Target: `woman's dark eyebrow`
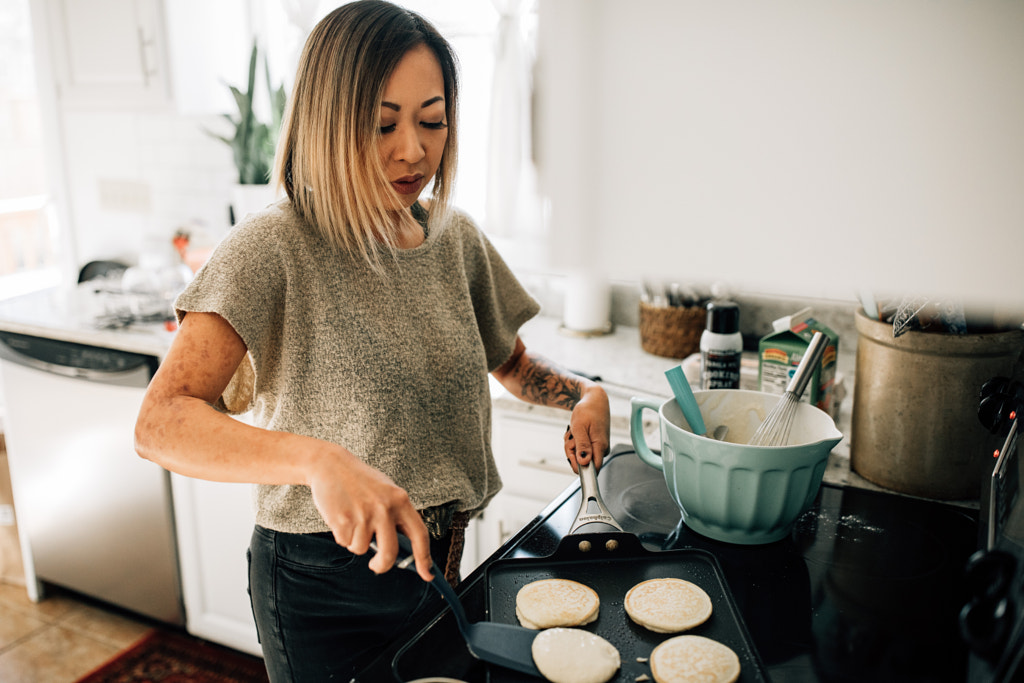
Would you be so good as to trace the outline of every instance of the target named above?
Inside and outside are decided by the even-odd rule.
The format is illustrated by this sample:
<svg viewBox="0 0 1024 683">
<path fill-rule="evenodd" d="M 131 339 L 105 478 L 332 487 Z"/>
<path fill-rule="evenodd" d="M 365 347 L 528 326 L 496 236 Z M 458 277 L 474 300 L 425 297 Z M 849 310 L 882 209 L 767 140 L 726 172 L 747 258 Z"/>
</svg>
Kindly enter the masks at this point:
<svg viewBox="0 0 1024 683">
<path fill-rule="evenodd" d="M 439 101 L 443 101 L 444 98 L 440 96 L 436 96 L 421 103 L 421 108 L 425 108 Z M 381 106 L 391 109 L 397 112 L 401 110 L 401 106 L 397 104 L 385 101 L 382 101 Z"/>
</svg>

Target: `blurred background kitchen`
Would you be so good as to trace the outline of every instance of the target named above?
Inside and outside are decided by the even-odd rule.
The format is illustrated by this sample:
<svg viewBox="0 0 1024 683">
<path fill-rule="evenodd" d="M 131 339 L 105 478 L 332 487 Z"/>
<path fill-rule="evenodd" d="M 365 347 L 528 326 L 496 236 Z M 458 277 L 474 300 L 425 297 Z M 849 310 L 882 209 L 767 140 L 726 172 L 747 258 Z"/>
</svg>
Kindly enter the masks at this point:
<svg viewBox="0 0 1024 683">
<path fill-rule="evenodd" d="M 878 2 L 823 8 L 808 2 L 788 2 L 783 8 L 723 7 L 649 0 L 643 3 L 414 0 L 406 4 L 435 20 L 457 46 L 463 69 L 462 151 L 456 201 L 478 220 L 521 272 L 567 274 L 583 269 L 603 280 L 631 284 L 652 275 L 769 294 L 854 300 L 860 290 L 967 298 L 978 303 L 1018 303 L 1022 287 L 1024 142 L 1019 125 L 1024 106 L 1019 36 L 1024 8 L 1005 2 L 935 4 L 918 0 L 893 8 Z M 212 246 L 230 226 L 229 207 L 238 175 L 229 147 L 209 133 L 233 135 L 224 114 L 238 115 L 227 83 L 244 90 L 253 38 L 260 43 L 254 107 L 262 121 L 272 118 L 262 59 L 266 58 L 272 87 L 287 87 L 308 27 L 335 3 L 307 0 L 202 2 L 11 0 L 3 6 L 3 164 L 0 297 L 72 279 L 89 260 L 119 259 L 134 264 L 146 252 L 165 251 L 176 231 L 189 232 L 192 249 Z"/>
<path fill-rule="evenodd" d="M 741 386 L 758 389 L 758 345 L 774 321 L 807 309 L 838 338 L 836 419 L 844 435 L 831 480 L 876 488 L 849 466 L 858 362 L 858 342 L 870 323 L 949 326 L 943 332 L 1019 333 L 1024 307 L 1024 3 L 1001 0 L 710 2 L 670 0 L 404 0 L 436 23 L 456 48 L 461 64 L 460 162 L 455 202 L 475 218 L 544 307 L 522 333 L 528 346 L 605 381 L 613 398 L 613 442 L 628 442 L 628 396 L 666 396 L 663 371 L 682 362 L 693 385 L 700 382 L 697 346 L 709 298 L 736 301 L 745 357 Z M 238 218 L 274 199 L 272 190 L 249 177 L 232 143 L 247 105 L 271 132 L 307 32 L 336 2 L 304 0 L 6 0 L 0 6 L 0 331 L 115 351 L 96 362 L 151 368 L 170 343 L 169 301 Z M 257 652 L 244 593 L 244 549 L 250 524 L 247 490 L 171 477 L 161 524 L 168 524 L 172 613 L 155 617 L 244 651 Z M 546 461 L 564 426 L 557 415 L 515 406 L 495 391 L 495 449 L 507 486 L 469 537 L 467 571 L 488 555 L 574 479 Z M 0 576 L 39 597 L 30 543 L 17 535 L 14 501 L 6 475 L 0 480 Z M 8 433 L 24 396 L 8 388 L 0 402 L 0 432 Z M 978 508 L 982 473 L 972 470 L 979 484 L 951 497 Z M 953 423 L 978 429 L 973 406 L 957 405 Z M 130 430 L 137 387 L 120 420 L 111 433 Z M 1001 356 L 1009 373 L 1018 354 L 1013 340 Z M 970 392 L 983 366 L 957 379 Z M 101 404 L 76 395 L 77 406 Z M 118 605 L 132 600 L 100 595 Z M 674 331 L 691 326 L 681 342 Z"/>
</svg>

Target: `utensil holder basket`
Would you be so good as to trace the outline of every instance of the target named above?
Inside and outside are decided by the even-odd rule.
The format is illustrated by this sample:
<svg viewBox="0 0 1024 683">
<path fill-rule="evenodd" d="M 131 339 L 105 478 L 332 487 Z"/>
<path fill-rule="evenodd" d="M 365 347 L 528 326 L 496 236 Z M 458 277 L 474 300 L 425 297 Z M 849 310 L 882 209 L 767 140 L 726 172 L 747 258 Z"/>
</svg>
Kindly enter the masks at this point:
<svg viewBox="0 0 1024 683">
<path fill-rule="evenodd" d="M 639 327 L 642 349 L 649 353 L 668 358 L 683 359 L 699 350 L 700 337 L 704 330 L 706 322 L 706 309 L 702 307 L 680 307 L 654 306 L 640 301 Z"/>
</svg>

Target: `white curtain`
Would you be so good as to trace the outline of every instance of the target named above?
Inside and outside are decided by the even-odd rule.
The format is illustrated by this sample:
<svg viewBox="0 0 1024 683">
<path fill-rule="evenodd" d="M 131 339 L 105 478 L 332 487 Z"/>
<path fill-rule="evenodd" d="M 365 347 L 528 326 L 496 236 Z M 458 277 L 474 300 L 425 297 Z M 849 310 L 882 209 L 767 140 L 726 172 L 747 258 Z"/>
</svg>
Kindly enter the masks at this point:
<svg viewBox="0 0 1024 683">
<path fill-rule="evenodd" d="M 492 235 L 508 237 L 543 231 L 543 212 L 537 191 L 536 176 L 530 155 L 532 71 L 534 44 L 535 0 L 491 0 L 500 17 L 496 37 L 495 62 L 490 113 L 486 216 L 487 230 Z"/>
</svg>

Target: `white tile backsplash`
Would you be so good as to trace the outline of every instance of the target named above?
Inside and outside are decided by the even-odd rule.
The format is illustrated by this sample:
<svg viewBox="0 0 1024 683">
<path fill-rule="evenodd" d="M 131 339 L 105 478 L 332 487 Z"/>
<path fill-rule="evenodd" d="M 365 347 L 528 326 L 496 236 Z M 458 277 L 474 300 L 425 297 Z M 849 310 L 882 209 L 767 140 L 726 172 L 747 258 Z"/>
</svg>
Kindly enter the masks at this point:
<svg viewBox="0 0 1024 683">
<path fill-rule="evenodd" d="M 176 229 L 192 224 L 201 224 L 215 238 L 227 231 L 230 188 L 236 177 L 229 146 L 207 134 L 203 126 L 221 131 L 224 123 L 217 117 L 182 116 L 170 111 L 119 112 L 67 110 L 63 119 L 69 192 L 79 264 L 96 259 L 118 258 L 133 261 L 142 250 L 156 244 L 169 244 Z M 101 202 L 103 189 L 112 187 L 148 187 L 148 202 Z"/>
</svg>

